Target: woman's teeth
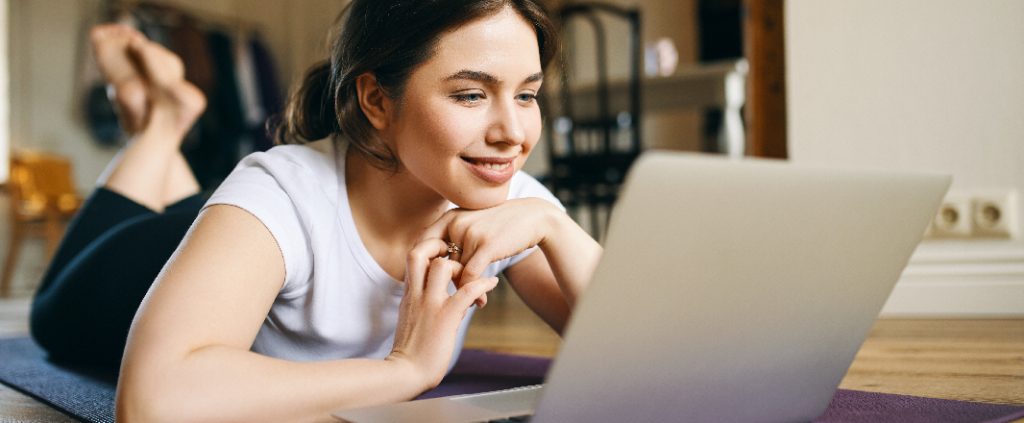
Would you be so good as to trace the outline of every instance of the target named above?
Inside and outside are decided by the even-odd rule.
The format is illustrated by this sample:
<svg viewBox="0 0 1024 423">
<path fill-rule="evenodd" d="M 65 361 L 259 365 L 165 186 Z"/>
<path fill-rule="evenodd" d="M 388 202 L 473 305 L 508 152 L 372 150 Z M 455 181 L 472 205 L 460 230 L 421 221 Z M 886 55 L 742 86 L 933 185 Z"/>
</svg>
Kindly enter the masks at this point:
<svg viewBox="0 0 1024 423">
<path fill-rule="evenodd" d="M 505 169 L 511 164 L 507 163 L 502 164 L 490 163 L 485 163 L 474 161 L 472 163 L 476 165 L 490 169 L 496 170 L 500 171 Z"/>
</svg>

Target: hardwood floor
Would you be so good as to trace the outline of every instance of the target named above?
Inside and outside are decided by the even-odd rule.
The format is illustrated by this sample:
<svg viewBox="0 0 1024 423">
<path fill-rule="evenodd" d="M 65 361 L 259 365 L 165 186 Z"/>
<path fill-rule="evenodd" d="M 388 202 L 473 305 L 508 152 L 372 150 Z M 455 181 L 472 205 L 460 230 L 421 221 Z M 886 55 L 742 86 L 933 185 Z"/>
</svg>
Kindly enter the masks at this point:
<svg viewBox="0 0 1024 423">
<path fill-rule="evenodd" d="M 5 338 L 23 336 L 29 333 L 28 320 L 28 315 L 30 307 L 30 298 L 24 297 L 0 299 L 0 338 Z"/>
<path fill-rule="evenodd" d="M 1024 319 L 880 319 L 862 347 L 840 387 L 850 389 L 970 401 L 1018 405 L 1024 405 Z"/>
<path fill-rule="evenodd" d="M 505 353 L 549 357 L 554 357 L 561 343 L 560 336 L 528 308 L 509 287 L 503 279 L 498 287 L 488 295 L 488 305 L 477 311 L 468 330 L 464 346 L 465 348 L 480 349 Z"/>
<path fill-rule="evenodd" d="M 1024 318 L 1018 319 L 879 319 L 841 384 L 840 388 L 928 397 L 1024 406 Z M 502 288 L 490 294 L 488 306 L 478 311 L 468 332 L 465 347 L 553 358 L 560 344 L 560 337 L 526 307 L 510 289 Z M 0 384 L 0 422 L 71 421 L 59 413 Z M 0 337 L 23 336 L 27 333 L 28 298 L 13 300 L 0 300 Z M 1023 418 L 1012 423 L 1024 423 Z"/>
</svg>

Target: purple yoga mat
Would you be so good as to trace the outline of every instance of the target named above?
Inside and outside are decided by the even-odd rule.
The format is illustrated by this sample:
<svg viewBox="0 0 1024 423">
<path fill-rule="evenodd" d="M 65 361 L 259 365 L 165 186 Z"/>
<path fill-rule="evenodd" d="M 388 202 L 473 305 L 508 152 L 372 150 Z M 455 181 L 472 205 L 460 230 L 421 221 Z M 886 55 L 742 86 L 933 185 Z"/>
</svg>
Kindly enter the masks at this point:
<svg viewBox="0 0 1024 423">
<path fill-rule="evenodd" d="M 847 422 L 870 423 L 968 423 L 1006 423 L 1024 417 L 1024 407 L 938 399 L 901 395 L 839 389 L 825 412 L 814 423 L 843 423 Z"/>
<path fill-rule="evenodd" d="M 937 399 L 839 389 L 825 412 L 814 423 L 1006 423 L 1024 417 L 1024 406 L 1001 405 Z M 438 387 L 423 394 L 419 399 L 484 392 L 542 383 L 551 363 L 551 359 L 493 353 L 476 350 L 464 350 L 454 368 Z"/>
<path fill-rule="evenodd" d="M 439 386 L 421 395 L 418 399 L 424 399 L 463 394 L 485 392 L 538 384 L 542 383 L 551 363 L 551 359 L 534 357 L 493 353 L 483 350 L 463 350 L 456 364 Z"/>
</svg>

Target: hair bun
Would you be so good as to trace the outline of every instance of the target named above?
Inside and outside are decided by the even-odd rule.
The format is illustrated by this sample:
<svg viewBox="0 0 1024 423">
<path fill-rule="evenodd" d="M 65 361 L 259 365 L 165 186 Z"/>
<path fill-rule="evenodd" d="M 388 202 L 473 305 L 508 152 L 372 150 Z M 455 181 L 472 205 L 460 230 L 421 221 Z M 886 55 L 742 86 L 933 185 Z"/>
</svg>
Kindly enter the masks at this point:
<svg viewBox="0 0 1024 423">
<path fill-rule="evenodd" d="M 301 143 L 318 140 L 329 136 L 339 131 L 338 118 L 335 111 L 335 96 L 332 89 L 331 78 L 331 64 L 327 61 L 322 61 L 310 68 L 298 89 L 291 93 L 285 113 L 285 118 L 278 130 L 278 139 L 287 143 Z"/>
</svg>

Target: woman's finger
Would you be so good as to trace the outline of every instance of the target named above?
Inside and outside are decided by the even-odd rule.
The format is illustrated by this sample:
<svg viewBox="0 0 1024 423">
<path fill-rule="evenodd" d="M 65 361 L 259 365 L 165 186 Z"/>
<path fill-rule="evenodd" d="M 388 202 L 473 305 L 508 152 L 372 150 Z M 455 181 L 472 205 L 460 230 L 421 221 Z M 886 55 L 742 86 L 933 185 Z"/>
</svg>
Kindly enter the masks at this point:
<svg viewBox="0 0 1024 423">
<path fill-rule="evenodd" d="M 461 247 L 459 247 L 458 243 L 452 241 L 447 242 L 448 248 L 447 250 L 448 254 L 448 259 L 456 262 L 460 262 L 461 258 L 463 255 L 463 251 Z"/>
<path fill-rule="evenodd" d="M 436 238 L 425 240 L 416 244 L 407 256 L 406 282 L 411 294 L 421 294 L 426 283 L 426 279 L 429 266 L 432 259 L 447 254 L 447 244 L 443 241 Z"/>
<path fill-rule="evenodd" d="M 450 311 L 460 311 L 464 313 L 475 302 L 482 297 L 486 297 L 487 292 L 491 291 L 498 284 L 498 277 L 489 277 L 475 280 L 466 284 L 461 288 L 445 302 L 444 308 L 454 309 Z"/>
<path fill-rule="evenodd" d="M 442 257 L 431 259 L 426 279 L 424 290 L 426 295 L 432 295 L 448 297 L 448 287 L 451 282 L 454 271 L 454 262 Z"/>
<path fill-rule="evenodd" d="M 435 273 L 433 269 L 433 263 L 431 263 L 431 268 L 428 277 L 428 285 L 435 288 L 428 288 L 432 294 L 442 295 L 439 293 L 443 290 L 445 295 L 447 295 L 447 287 L 449 283 L 455 284 L 456 290 L 460 289 L 464 285 L 461 281 L 461 275 L 463 271 L 463 266 L 459 263 L 449 259 L 445 261 L 447 265 L 447 269 L 437 275 L 438 279 L 430 281 L 430 278 L 434 277 Z M 480 297 L 476 299 L 475 304 L 479 307 L 484 307 L 487 302 L 487 296 L 485 292 Z M 442 280 L 443 276 L 447 276 L 448 280 Z"/>
<path fill-rule="evenodd" d="M 453 262 L 444 258 L 435 258 L 430 261 L 430 265 L 424 289 L 425 294 L 432 296 L 448 296 L 447 288 L 453 277 L 454 270 Z"/>
<path fill-rule="evenodd" d="M 456 289 L 459 289 L 466 284 L 466 281 L 471 281 L 476 279 L 471 280 L 462 278 L 464 266 L 460 263 L 449 258 L 449 261 L 452 267 L 452 281 L 456 287 Z M 475 304 L 479 307 L 484 307 L 488 301 L 486 292 L 476 300 Z"/>
<path fill-rule="evenodd" d="M 461 285 L 481 278 L 488 265 L 494 261 L 500 260 L 505 257 L 492 257 L 487 248 L 481 248 L 479 249 L 474 249 L 471 253 L 467 252 L 462 257 L 464 266 L 461 275 Z"/>
</svg>

